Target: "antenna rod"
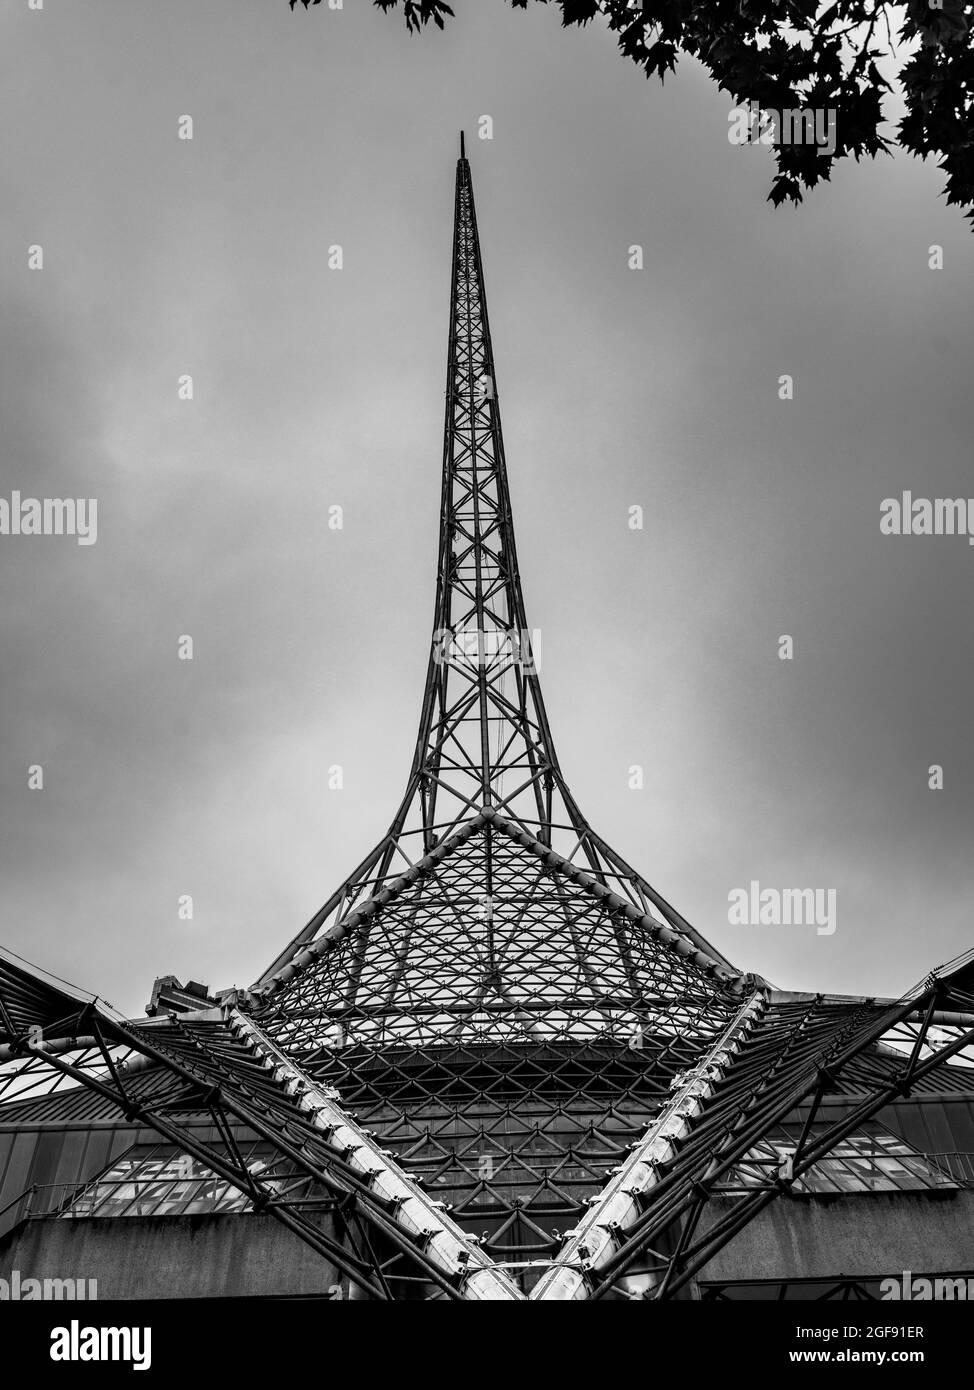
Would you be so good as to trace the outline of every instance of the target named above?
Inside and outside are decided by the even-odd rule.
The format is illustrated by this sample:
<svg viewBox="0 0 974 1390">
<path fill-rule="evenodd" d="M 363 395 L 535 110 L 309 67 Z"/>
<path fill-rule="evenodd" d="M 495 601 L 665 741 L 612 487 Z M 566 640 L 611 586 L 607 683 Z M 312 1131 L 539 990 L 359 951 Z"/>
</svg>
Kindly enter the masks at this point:
<svg viewBox="0 0 974 1390">
<path fill-rule="evenodd" d="M 460 158 L 465 160 L 465 140 L 464 133 L 462 130 L 460 133 Z"/>
</svg>

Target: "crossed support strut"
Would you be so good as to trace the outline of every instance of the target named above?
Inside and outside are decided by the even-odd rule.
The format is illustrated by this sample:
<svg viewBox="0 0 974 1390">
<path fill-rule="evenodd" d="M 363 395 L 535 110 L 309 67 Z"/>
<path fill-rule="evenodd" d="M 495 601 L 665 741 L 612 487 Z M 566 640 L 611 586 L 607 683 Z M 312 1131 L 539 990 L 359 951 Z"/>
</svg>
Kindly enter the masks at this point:
<svg viewBox="0 0 974 1390">
<path fill-rule="evenodd" d="M 338 1268 L 364 1296 L 387 1301 L 414 1294 L 458 1300 L 524 1301 L 520 1287 L 341 1105 L 337 1092 L 318 1084 L 285 1055 L 233 999 L 206 1011 L 135 1023 L 117 1018 L 95 999 L 66 991 L 0 954 L 0 1102 L 28 1085 L 80 1083 L 217 1173 Z M 614 1173 L 530 1295 L 533 1302 L 620 1295 L 670 1298 L 754 1217 L 858 1127 L 952 1059 L 969 1058 L 974 1047 L 974 966 L 970 962 L 935 976 L 904 1001 L 843 1001 L 754 991 L 701 1061 L 674 1081 L 674 1094 Z M 700 1224 L 710 1198 L 772 1126 L 795 1113 L 805 1116 L 798 1142 L 766 1182 L 753 1186 L 704 1230 Z M 822 1122 L 823 1101 L 854 1062 L 859 1096 L 836 1120 Z M 258 1135 L 274 1156 L 258 1171 L 241 1157 L 240 1132 Z"/>
<path fill-rule="evenodd" d="M 845 1139 L 952 1059 L 974 1062 L 974 967 L 969 960 L 930 977 L 903 1001 L 834 1001 L 824 997 L 775 995 L 750 1000 L 706 1063 L 680 1079 L 675 1099 L 655 1121 L 574 1237 L 576 1252 L 585 1256 L 573 1269 L 553 1271 L 533 1295 L 546 1298 L 601 1298 L 613 1293 L 655 1299 L 672 1297 L 751 1221 Z M 735 1191 L 732 1174 L 769 1131 L 790 1117 L 804 1120 L 796 1146 L 763 1182 L 753 1183 L 708 1226 L 700 1225 L 712 1196 Z M 857 1099 L 846 1106 L 838 1118 L 823 1121 L 823 1102 L 854 1064 Z M 630 1289 L 620 1282 L 635 1269 L 641 1276 Z"/>
<path fill-rule="evenodd" d="M 446 1214 L 443 1204 L 432 1199 L 338 1103 L 337 1092 L 319 1086 L 294 1065 L 234 1004 L 135 1024 L 114 1018 L 95 1000 L 69 998 L 50 986 L 38 993 L 26 973 L 17 968 L 12 988 L 9 967 L 0 974 L 0 1064 L 7 1064 L 0 1086 L 15 1085 L 18 1073 L 10 1064 L 23 1061 L 38 1085 L 46 1072 L 80 1084 L 116 1105 L 127 1118 L 142 1122 L 244 1193 L 257 1211 L 268 1212 L 339 1269 L 366 1296 L 382 1300 L 400 1297 L 405 1285 L 427 1284 L 440 1296 L 455 1300 L 522 1299 L 519 1289 Z M 244 1161 L 238 1139 L 242 1129 L 268 1143 L 275 1158 L 257 1172 Z M 18 1027 L 18 1002 L 30 999 L 30 1018 Z M 216 1138 L 204 1137 L 198 1116 L 203 1114 Z"/>
</svg>

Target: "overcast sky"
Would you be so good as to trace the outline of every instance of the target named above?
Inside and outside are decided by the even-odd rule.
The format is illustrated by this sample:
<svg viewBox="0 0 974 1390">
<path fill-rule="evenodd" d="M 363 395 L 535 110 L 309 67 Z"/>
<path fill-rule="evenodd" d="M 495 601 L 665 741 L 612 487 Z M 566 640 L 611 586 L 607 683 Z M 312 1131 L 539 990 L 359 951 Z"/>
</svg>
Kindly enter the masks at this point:
<svg viewBox="0 0 974 1390">
<path fill-rule="evenodd" d="M 841 168 L 799 210 L 770 208 L 770 154 L 727 142 L 729 101 L 689 62 L 662 89 L 621 58 L 605 32 L 561 30 L 556 11 L 513 12 L 499 0 L 456 0 L 456 22 L 417 38 L 361 0 L 291 14 L 284 0 L 47 0 L 41 12 L 3 0 L 2 288 L 2 495 L 97 497 L 98 540 L 0 536 L 0 942 L 128 1011 L 142 1010 L 156 974 L 192 976 L 216 987 L 250 983 L 383 833 L 402 794 L 415 740 L 432 617 L 457 131 L 468 130 L 528 619 L 542 634 L 542 681 L 562 768 L 589 821 L 728 957 L 785 988 L 893 995 L 972 943 L 974 808 L 972 605 L 974 550 L 962 537 L 882 537 L 879 512 L 885 496 L 974 496 L 974 237 L 941 198 L 937 169 L 905 156 Z M 837 929 L 728 925 L 728 893 L 750 883 L 837 890 Z M 194 376 L 194 401 L 176 398 L 180 373 Z M 44 271 L 27 269 L 28 246 L 43 245 Z M 778 400 L 782 373 L 794 375 L 796 400 Z M 194 661 L 176 659 L 180 635 L 193 635 Z M 645 270 L 628 270 L 628 247 L 644 246 Z M 344 531 L 327 529 L 330 505 L 345 507 Z M 339 242 L 345 268 L 329 272 L 326 248 Z M 328 767 L 344 766 L 344 790 L 328 791 Z M 778 660 L 780 635 L 794 636 L 794 661 Z M 928 789 L 929 765 L 944 766 L 944 790 Z M 493 141 L 475 138 L 483 114 L 493 117 Z M 40 764 L 44 789 L 28 789 L 27 767 Z M 193 141 L 176 139 L 184 114 L 194 117 Z M 930 245 L 943 246 L 944 269 L 928 269 Z M 629 530 L 630 506 L 644 507 L 644 530 Z M 193 895 L 193 921 L 177 917 L 182 894 Z M 628 788 L 632 764 L 646 770 L 642 791 Z"/>
</svg>

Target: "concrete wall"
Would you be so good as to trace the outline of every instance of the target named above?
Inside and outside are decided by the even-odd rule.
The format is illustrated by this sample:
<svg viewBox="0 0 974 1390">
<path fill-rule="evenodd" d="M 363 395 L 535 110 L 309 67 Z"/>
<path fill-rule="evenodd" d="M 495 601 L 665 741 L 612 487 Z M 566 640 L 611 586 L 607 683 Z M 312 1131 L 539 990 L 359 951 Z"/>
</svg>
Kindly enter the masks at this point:
<svg viewBox="0 0 974 1390">
<path fill-rule="evenodd" d="M 0 1241 L 0 1277 L 10 1283 L 12 1272 L 17 1269 L 21 1278 L 96 1279 L 98 1300 L 189 1298 L 268 1295 L 328 1294 L 344 1282 L 342 1297 L 349 1297 L 349 1287 L 335 1267 L 269 1215 L 240 1214 L 186 1217 L 79 1219 L 50 1218 L 27 1221 Z"/>
<path fill-rule="evenodd" d="M 974 1270 L 974 1191 L 960 1190 L 780 1197 L 750 1222 L 697 1276 L 702 1281 L 802 1278 L 899 1275 L 904 1270 L 925 1272 Z M 731 1208 L 734 1199 L 718 1198 L 710 1202 L 706 1223 L 701 1223 L 701 1233 Z"/>
<path fill-rule="evenodd" d="M 246 1214 L 181 1217 L 31 1220 L 0 1240 L 0 1278 L 9 1281 L 15 1269 L 23 1279 L 97 1279 L 98 1299 L 327 1295 L 342 1284 L 342 1297 L 349 1297 L 348 1286 L 331 1262 L 319 1256 L 271 1216 Z M 703 1282 L 846 1276 L 881 1277 L 903 1272 L 974 1271 L 974 1191 L 922 1192 L 781 1198 L 754 1219 L 698 1276 Z M 709 1225 L 732 1204 L 727 1198 L 712 1201 Z"/>
</svg>

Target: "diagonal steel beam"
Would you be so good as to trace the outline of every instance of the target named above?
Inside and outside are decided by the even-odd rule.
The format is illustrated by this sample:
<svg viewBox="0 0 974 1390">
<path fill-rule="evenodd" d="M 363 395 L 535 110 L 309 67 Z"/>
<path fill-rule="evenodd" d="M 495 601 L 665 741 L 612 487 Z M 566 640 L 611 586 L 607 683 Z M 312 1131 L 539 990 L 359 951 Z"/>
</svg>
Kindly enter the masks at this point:
<svg viewBox="0 0 974 1390">
<path fill-rule="evenodd" d="M 542 1277 L 530 1295 L 536 1301 L 580 1300 L 588 1298 L 598 1275 L 644 1211 L 643 1203 L 657 1180 L 657 1168 L 676 1154 L 676 1142 L 688 1133 L 693 1117 L 703 1109 L 703 1097 L 712 1094 L 715 1085 L 723 1076 L 731 1057 L 738 1051 L 750 1027 L 766 1008 L 766 996 L 759 991 L 750 996 L 699 1063 L 679 1078 L 672 1100 L 664 1106 L 639 1140 L 633 1146 L 630 1156 L 612 1175 L 582 1221 L 568 1234 L 555 1266 Z"/>
<path fill-rule="evenodd" d="M 406 1174 L 387 1151 L 338 1104 L 338 1091 L 318 1085 L 280 1050 L 255 1023 L 234 1008 L 227 1022 L 232 1033 L 246 1042 L 303 1111 L 307 1113 L 329 1147 L 335 1150 L 362 1178 L 381 1202 L 391 1204 L 395 1221 L 410 1237 L 423 1241 L 425 1256 L 436 1264 L 447 1277 L 458 1280 L 465 1300 L 524 1300 L 515 1282 L 494 1264 L 474 1240 L 450 1219 L 441 1203 L 433 1200 Z"/>
</svg>

